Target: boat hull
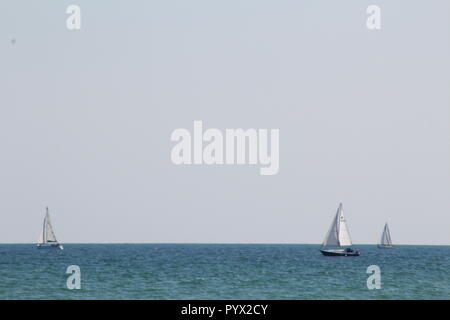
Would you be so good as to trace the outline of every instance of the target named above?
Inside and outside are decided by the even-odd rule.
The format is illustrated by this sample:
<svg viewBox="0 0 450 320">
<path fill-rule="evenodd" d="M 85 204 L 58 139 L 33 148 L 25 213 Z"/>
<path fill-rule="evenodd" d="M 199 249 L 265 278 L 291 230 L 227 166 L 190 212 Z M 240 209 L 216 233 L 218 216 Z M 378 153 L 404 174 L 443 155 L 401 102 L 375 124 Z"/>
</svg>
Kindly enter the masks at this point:
<svg viewBox="0 0 450 320">
<path fill-rule="evenodd" d="M 380 249 L 392 249 L 395 247 L 393 245 L 389 246 L 381 245 L 376 246 Z"/>
<path fill-rule="evenodd" d="M 37 247 L 39 249 L 47 249 L 59 248 L 63 247 L 59 244 L 57 243 L 53 243 L 51 244 L 38 244 Z"/>
<path fill-rule="evenodd" d="M 359 256 L 360 254 L 360 252 L 356 250 L 349 251 L 345 250 L 330 250 L 320 249 L 321 253 L 325 256 L 339 256 L 350 257 Z"/>
</svg>

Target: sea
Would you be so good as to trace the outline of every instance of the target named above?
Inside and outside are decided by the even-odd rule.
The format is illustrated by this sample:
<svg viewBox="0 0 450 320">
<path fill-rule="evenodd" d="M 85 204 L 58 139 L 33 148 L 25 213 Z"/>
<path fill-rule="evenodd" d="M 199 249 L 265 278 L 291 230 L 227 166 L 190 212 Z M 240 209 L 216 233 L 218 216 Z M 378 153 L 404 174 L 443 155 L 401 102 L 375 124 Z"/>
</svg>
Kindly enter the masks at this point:
<svg viewBox="0 0 450 320">
<path fill-rule="evenodd" d="M 398 246 L 393 249 L 380 249 L 372 245 L 354 245 L 362 254 L 358 257 L 324 257 L 319 251 L 320 245 L 274 244 L 65 244 L 63 249 L 37 249 L 34 244 L 0 244 L 0 299 L 192 299 L 436 299 L 450 299 L 450 246 Z M 79 284 L 80 289 L 73 289 L 74 284 Z"/>
</svg>

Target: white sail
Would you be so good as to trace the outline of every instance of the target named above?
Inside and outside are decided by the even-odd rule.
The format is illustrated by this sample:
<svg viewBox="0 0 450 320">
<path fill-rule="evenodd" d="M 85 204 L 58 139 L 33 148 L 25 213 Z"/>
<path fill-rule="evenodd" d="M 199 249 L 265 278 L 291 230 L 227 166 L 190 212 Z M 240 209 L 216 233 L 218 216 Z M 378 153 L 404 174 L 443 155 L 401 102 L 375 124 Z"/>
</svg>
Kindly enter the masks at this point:
<svg viewBox="0 0 450 320">
<path fill-rule="evenodd" d="M 339 242 L 340 246 L 351 246 L 352 244 L 351 238 L 349 232 L 343 212 L 342 204 L 340 204 L 339 221 L 339 233 L 338 231 L 339 237 Z"/>
<path fill-rule="evenodd" d="M 345 246 L 351 246 L 352 244 L 345 218 L 343 213 L 343 209 L 342 204 L 340 204 L 336 214 L 328 231 L 323 243 L 323 246 L 338 246 L 336 247 Z"/>
<path fill-rule="evenodd" d="M 46 242 L 57 242 L 53 229 L 51 223 L 49 214 L 47 208 L 47 212 L 45 220 L 46 222 L 45 235 L 46 239 L 45 237 Z"/>
<path fill-rule="evenodd" d="M 392 242 L 388 226 L 387 222 L 384 227 L 383 232 L 381 238 L 380 245 L 383 246 L 392 246 Z"/>
<path fill-rule="evenodd" d="M 39 236 L 38 240 L 38 244 L 41 244 L 45 242 L 43 229 L 42 229 Z"/>
<path fill-rule="evenodd" d="M 45 216 L 41 232 L 38 240 L 38 244 L 57 243 L 57 239 L 56 238 L 52 227 L 49 213 L 47 207 L 46 212 L 46 216 Z"/>
<path fill-rule="evenodd" d="M 324 240 L 322 245 L 325 247 L 326 246 L 339 246 L 338 226 L 339 226 L 337 222 L 338 221 L 339 213 L 339 208 L 338 211 L 335 216 L 327 233 Z"/>
</svg>

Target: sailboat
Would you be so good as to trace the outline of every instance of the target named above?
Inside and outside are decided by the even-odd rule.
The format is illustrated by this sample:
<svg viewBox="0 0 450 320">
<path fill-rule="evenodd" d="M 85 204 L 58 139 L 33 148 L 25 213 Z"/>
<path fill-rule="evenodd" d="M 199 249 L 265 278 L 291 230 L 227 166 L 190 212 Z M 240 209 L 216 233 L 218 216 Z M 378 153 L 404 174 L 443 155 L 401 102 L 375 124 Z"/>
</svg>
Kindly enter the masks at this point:
<svg viewBox="0 0 450 320">
<path fill-rule="evenodd" d="M 394 246 L 391 239 L 390 233 L 387 222 L 384 227 L 380 242 L 378 245 L 378 248 L 384 248 L 388 249 L 390 248 L 394 248 Z"/>
<path fill-rule="evenodd" d="M 42 228 L 41 233 L 38 240 L 37 246 L 39 249 L 44 248 L 58 248 L 63 249 L 63 246 L 59 244 L 56 238 L 51 224 L 49 212 L 48 207 L 46 209 L 46 216 L 45 216 Z"/>
<path fill-rule="evenodd" d="M 348 228 L 343 212 L 343 207 L 341 202 L 338 208 L 337 212 L 333 219 L 332 223 L 327 233 L 321 248 L 320 250 L 323 255 L 328 256 L 359 256 L 360 252 L 351 248 L 352 244 Z"/>
</svg>

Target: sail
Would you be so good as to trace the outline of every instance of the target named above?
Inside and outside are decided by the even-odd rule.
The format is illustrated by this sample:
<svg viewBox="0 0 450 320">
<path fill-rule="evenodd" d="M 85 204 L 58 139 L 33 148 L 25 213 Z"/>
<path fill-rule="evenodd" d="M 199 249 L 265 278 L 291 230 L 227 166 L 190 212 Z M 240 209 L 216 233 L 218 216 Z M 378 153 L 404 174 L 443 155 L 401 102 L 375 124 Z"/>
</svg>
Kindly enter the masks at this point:
<svg viewBox="0 0 450 320">
<path fill-rule="evenodd" d="M 390 246 L 394 246 L 393 245 L 391 238 L 389 229 L 387 223 L 386 224 L 386 229 L 387 239 Z"/>
<path fill-rule="evenodd" d="M 338 210 L 327 233 L 322 245 L 325 246 L 339 246 L 338 226 L 339 226 L 337 222 L 338 220 L 339 210 Z"/>
<path fill-rule="evenodd" d="M 46 217 L 45 215 L 44 221 L 40 235 L 38 241 L 39 244 L 43 244 L 48 243 L 57 242 L 51 223 L 51 222 L 49 214 L 48 209 L 47 207 Z"/>
<path fill-rule="evenodd" d="M 389 230 L 387 223 L 386 223 L 384 228 L 383 231 L 380 243 L 383 246 L 392 246 L 392 242 Z"/>
<path fill-rule="evenodd" d="M 342 204 L 340 204 L 336 214 L 329 229 L 322 245 L 325 246 L 351 246 L 352 244 L 345 218 L 343 213 L 343 209 Z"/>
<path fill-rule="evenodd" d="M 49 214 L 47 208 L 47 212 L 45 220 L 46 222 L 45 232 L 46 242 L 55 242 L 57 241 L 52 227 Z"/>
<path fill-rule="evenodd" d="M 45 242 L 44 235 L 44 230 L 42 229 L 39 236 L 38 240 L 38 244 L 41 244 Z"/>
<path fill-rule="evenodd" d="M 338 231 L 339 237 L 339 242 L 340 246 L 351 246 L 352 244 L 348 228 L 343 212 L 342 203 L 339 208 L 340 208 L 339 213 L 339 233 Z"/>
</svg>

